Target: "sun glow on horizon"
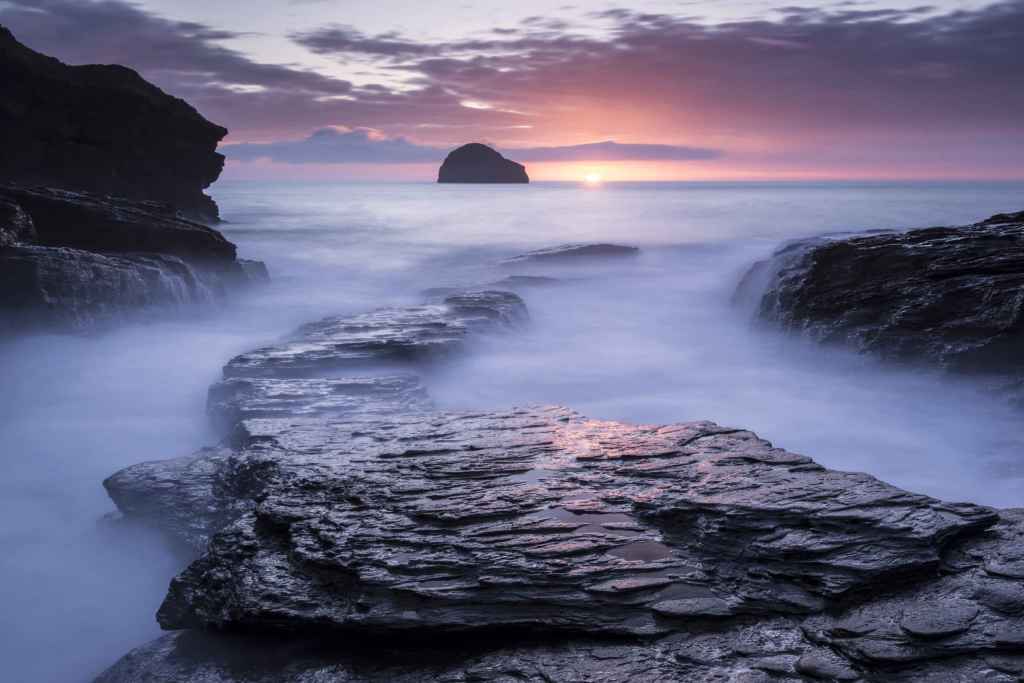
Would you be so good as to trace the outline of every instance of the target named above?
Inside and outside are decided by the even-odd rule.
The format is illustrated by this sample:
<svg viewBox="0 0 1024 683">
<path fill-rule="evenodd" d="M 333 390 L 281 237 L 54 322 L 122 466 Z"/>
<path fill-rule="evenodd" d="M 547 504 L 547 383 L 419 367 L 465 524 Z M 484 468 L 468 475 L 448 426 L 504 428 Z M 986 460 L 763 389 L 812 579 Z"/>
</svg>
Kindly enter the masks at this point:
<svg viewBox="0 0 1024 683">
<path fill-rule="evenodd" d="M 599 173 L 595 172 L 589 172 L 584 175 L 583 180 L 585 184 L 590 185 L 597 185 L 601 183 L 604 177 Z"/>
</svg>

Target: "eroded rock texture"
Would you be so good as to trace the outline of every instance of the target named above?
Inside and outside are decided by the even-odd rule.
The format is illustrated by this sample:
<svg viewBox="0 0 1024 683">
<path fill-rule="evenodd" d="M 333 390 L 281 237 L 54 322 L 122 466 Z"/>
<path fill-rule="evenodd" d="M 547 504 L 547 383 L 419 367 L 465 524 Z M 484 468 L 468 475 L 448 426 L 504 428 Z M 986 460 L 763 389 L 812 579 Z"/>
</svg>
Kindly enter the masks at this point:
<svg viewBox="0 0 1024 683">
<path fill-rule="evenodd" d="M 839 343 L 889 359 L 926 363 L 961 372 L 995 374 L 1001 381 L 1024 377 L 1024 213 L 997 216 L 972 226 L 931 228 L 901 233 L 881 233 L 861 236 L 804 240 L 785 246 L 771 260 L 755 265 L 743 282 L 737 297 L 755 301 L 761 317 L 824 342 Z"/>
<path fill-rule="evenodd" d="M 234 246 L 216 230 L 183 218 L 168 205 L 111 198 L 55 189 L 0 186 L 0 334 L 39 330 L 51 332 L 89 332 L 143 314 L 162 312 L 221 301 L 231 292 L 268 279 L 262 263 L 237 261 Z"/>
<path fill-rule="evenodd" d="M 829 472 L 802 457 L 776 449 L 751 434 L 701 422 L 657 428 L 587 420 L 559 408 L 491 414 L 434 414 L 383 420 L 254 420 L 244 423 L 250 445 L 238 453 L 229 479 L 259 471 L 258 506 L 216 537 L 204 557 L 175 581 L 159 616 L 167 628 L 206 626 L 396 629 L 479 629 L 511 627 L 638 635 L 666 632 L 677 622 L 744 614 L 812 613 L 861 589 L 937 568 L 941 548 L 952 537 L 994 523 L 994 513 L 977 506 L 944 504 L 897 490 L 865 475 Z"/>
<path fill-rule="evenodd" d="M 0 250 L 0 322 L 6 330 L 44 329 L 50 331 L 86 332 L 126 318 L 143 310 L 210 303 L 216 300 L 222 291 L 220 281 L 214 277 L 205 277 L 175 256 L 155 254 L 104 255 L 75 249 L 32 246 L 19 246 Z"/>
<path fill-rule="evenodd" d="M 438 183 L 529 183 L 529 178 L 523 165 L 505 158 L 494 149 L 479 143 L 469 143 L 454 150 L 447 156 L 439 170 Z"/>
<path fill-rule="evenodd" d="M 519 324 L 528 317 L 523 301 L 515 294 L 498 291 L 456 293 L 447 297 L 441 303 L 405 308 L 387 308 L 364 314 L 329 318 L 303 326 L 292 338 L 280 344 L 255 350 L 235 357 L 224 369 L 225 377 L 314 377 L 358 366 L 416 362 L 445 356 L 461 348 L 469 332 L 494 330 Z"/>
<path fill-rule="evenodd" d="M 307 325 L 291 340 L 232 361 L 210 393 L 210 412 L 231 438 L 228 445 L 180 459 L 135 465 L 105 482 L 123 514 L 156 524 L 199 555 L 173 582 L 157 616 L 166 629 L 186 629 L 131 652 L 100 678 L 102 682 L 203 680 L 218 683 L 278 681 L 623 681 L 1019 681 L 1024 668 L 1024 511 L 997 512 L 977 505 L 945 503 L 898 489 L 867 475 L 826 470 L 807 457 L 779 449 L 750 432 L 701 421 L 656 427 L 592 420 L 558 407 L 451 413 L 434 411 L 415 376 L 380 374 L 381 362 L 401 356 L 412 369 L 438 356 L 416 349 L 461 344 L 468 333 L 508 329 L 526 316 L 520 300 L 505 292 L 466 292 L 433 306 L 394 309 Z M 365 376 L 337 376 L 338 371 L 361 370 Z"/>
<path fill-rule="evenodd" d="M 217 205 L 202 192 L 220 175 L 224 160 L 215 148 L 228 131 L 206 120 L 190 105 L 161 91 L 127 67 L 112 65 L 69 66 L 25 47 L 0 25 L 0 81 L 4 84 L 0 103 L 0 182 L 17 182 L 29 185 L 46 185 L 139 199 L 154 199 L 168 202 L 198 220 L 217 220 Z"/>
</svg>

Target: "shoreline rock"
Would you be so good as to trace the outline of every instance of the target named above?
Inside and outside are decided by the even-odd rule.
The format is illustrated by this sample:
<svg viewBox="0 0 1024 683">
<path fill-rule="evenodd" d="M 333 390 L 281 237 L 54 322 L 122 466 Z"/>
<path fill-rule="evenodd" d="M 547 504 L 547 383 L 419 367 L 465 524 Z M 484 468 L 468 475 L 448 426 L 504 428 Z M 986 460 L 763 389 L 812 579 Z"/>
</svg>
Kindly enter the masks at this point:
<svg viewBox="0 0 1024 683">
<path fill-rule="evenodd" d="M 235 259 L 235 246 L 214 229 L 183 218 L 169 206 L 153 202 L 139 202 L 54 189 L 0 186 L 0 327 L 2 336 L 35 331 L 82 333 L 98 331 L 116 323 L 146 315 L 217 303 L 247 286 L 264 283 L 269 277 L 262 263 Z"/>
<path fill-rule="evenodd" d="M 1024 213 L 1000 215 L 973 225 L 800 240 L 781 247 L 772 257 L 751 267 L 741 283 L 733 300 L 751 305 L 762 319 L 824 343 L 838 344 L 887 360 L 935 366 L 953 372 L 992 377 L 1011 385 L 1024 379 Z"/>
<path fill-rule="evenodd" d="M 1000 511 L 965 503 L 946 503 L 897 489 L 868 475 L 827 470 L 806 457 L 779 449 L 750 432 L 702 422 L 657 426 L 590 420 L 558 406 L 470 412 L 436 412 L 416 377 L 380 374 L 394 344 L 431 344 L 418 325 L 427 318 L 450 324 L 454 303 L 442 313 L 399 308 L 307 325 L 293 338 L 244 358 L 245 377 L 226 367 L 224 381 L 210 389 L 210 412 L 230 437 L 227 445 L 183 458 L 128 467 L 104 482 L 123 515 L 160 527 L 199 556 L 172 583 L 157 618 L 164 628 L 187 629 L 134 650 L 99 678 L 101 683 L 147 680 L 234 683 L 278 680 L 415 681 L 541 680 L 584 681 L 655 680 L 813 681 L 1013 680 L 1024 673 L 1023 511 Z M 526 316 L 515 296 L 486 292 L 457 295 L 467 333 L 512 330 Z M 412 354 L 414 369 L 438 357 Z M 353 365 L 352 347 L 365 341 Z M 317 362 L 300 361 L 312 348 Z"/>
</svg>

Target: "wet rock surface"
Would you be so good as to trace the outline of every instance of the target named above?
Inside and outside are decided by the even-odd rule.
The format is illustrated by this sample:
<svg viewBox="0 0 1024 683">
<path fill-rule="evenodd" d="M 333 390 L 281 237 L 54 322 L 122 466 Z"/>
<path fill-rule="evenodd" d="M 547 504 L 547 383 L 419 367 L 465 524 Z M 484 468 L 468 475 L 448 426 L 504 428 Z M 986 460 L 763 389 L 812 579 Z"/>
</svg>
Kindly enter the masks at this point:
<svg viewBox="0 0 1024 683">
<path fill-rule="evenodd" d="M 231 293 L 252 284 L 264 283 L 268 276 L 262 263 L 236 261 L 235 246 L 214 229 L 183 218 L 165 204 L 124 200 L 53 189 L 4 186 L 0 188 L 0 250 L 0 320 L 5 334 L 39 330 L 51 332 L 91 332 L 144 314 L 182 310 L 186 307 L 222 301 Z"/>
<path fill-rule="evenodd" d="M 107 683 L 134 681 L 679 681 L 1016 681 L 1024 670 L 1024 511 L 1001 511 L 908 493 L 863 474 L 831 471 L 745 431 L 704 421 L 658 426 L 591 420 L 558 406 L 478 412 L 439 412 L 431 407 L 418 375 L 381 373 L 397 346 L 434 345 L 445 326 L 460 328 L 455 348 L 462 348 L 469 333 L 513 330 L 526 316 L 520 300 L 506 292 L 465 292 L 433 306 L 391 309 L 315 323 L 281 344 L 232 361 L 210 393 L 210 411 L 229 441 L 188 457 L 128 467 L 105 483 L 123 515 L 157 525 L 198 556 L 172 583 L 157 618 L 166 629 L 185 629 L 131 652 L 97 680 Z M 407 352 L 400 353 L 409 371 L 421 371 L 439 355 Z"/>
<path fill-rule="evenodd" d="M 505 158 L 494 149 L 479 143 L 469 143 L 458 148 L 449 153 L 439 170 L 438 183 L 529 183 L 529 178 L 523 165 Z"/>
<path fill-rule="evenodd" d="M 754 303 L 763 318 L 822 342 L 838 343 L 888 359 L 929 364 L 957 372 L 994 375 L 1005 384 L 1024 379 L 1024 213 L 998 215 L 971 226 L 930 228 L 906 232 L 805 240 L 785 246 L 769 260 L 753 266 L 736 296 Z"/>
<path fill-rule="evenodd" d="M 69 66 L 21 45 L 8 30 L 0 26 L 0 80 L 4 85 L 0 111 L 0 182 L 17 182 L 29 185 L 45 185 L 138 199 L 166 201 L 198 220 L 217 220 L 217 206 L 203 191 L 219 176 L 224 160 L 215 148 L 228 131 L 204 119 L 195 109 L 182 100 L 168 95 L 127 67 L 112 65 Z"/>
<path fill-rule="evenodd" d="M 386 308 L 364 314 L 328 318 L 302 327 L 289 340 L 237 356 L 224 369 L 225 377 L 313 377 L 369 364 L 405 364 L 449 355 L 462 347 L 470 331 L 492 331 L 520 324 L 529 317 L 522 300 L 514 293 L 498 291 L 456 293 L 446 297 L 441 303 L 403 308 Z"/>
<path fill-rule="evenodd" d="M 637 247 L 609 244 L 567 244 L 534 251 L 506 259 L 500 263 L 507 266 L 543 264 L 570 264 L 574 262 L 583 262 L 596 260 L 613 259 L 636 256 L 640 253 Z"/>
<path fill-rule="evenodd" d="M 649 428 L 586 419 L 555 407 L 488 414 L 431 414 L 376 420 L 253 420 L 243 424 L 249 439 L 228 479 L 259 471 L 258 505 L 212 540 L 205 556 L 176 580 L 158 616 L 165 627 L 230 626 L 256 628 L 452 629 L 535 628 L 605 634 L 649 635 L 669 631 L 679 622 L 744 614 L 815 613 L 857 591 L 937 568 L 943 545 L 956 536 L 994 523 L 992 511 L 972 505 L 950 505 L 901 491 L 864 475 L 829 472 L 806 458 L 777 449 L 752 434 L 702 422 Z"/>
<path fill-rule="evenodd" d="M 145 311 L 162 310 L 215 302 L 223 292 L 223 284 L 217 276 L 200 273 L 176 256 L 155 254 L 137 254 L 107 255 L 60 247 L 18 246 L 0 250 L 0 323 L 6 332 L 40 329 L 63 332 L 90 332 L 130 318 Z"/>
</svg>

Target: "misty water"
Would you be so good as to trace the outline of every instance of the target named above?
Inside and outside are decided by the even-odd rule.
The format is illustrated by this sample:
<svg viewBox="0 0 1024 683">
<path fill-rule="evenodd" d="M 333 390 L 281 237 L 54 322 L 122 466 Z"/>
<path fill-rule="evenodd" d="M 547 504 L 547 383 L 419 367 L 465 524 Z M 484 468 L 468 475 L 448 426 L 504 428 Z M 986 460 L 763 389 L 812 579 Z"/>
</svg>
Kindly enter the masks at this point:
<svg viewBox="0 0 1024 683">
<path fill-rule="evenodd" d="M 421 301 L 424 288 L 494 282 L 518 271 L 497 265 L 500 258 L 559 243 L 606 241 L 640 246 L 637 258 L 589 266 L 550 265 L 528 272 L 560 278 L 558 285 L 520 291 L 533 318 L 526 331 L 480 340 L 464 356 L 431 371 L 425 382 L 439 408 L 476 409 L 538 403 L 561 403 L 591 417 L 649 423 L 705 419 L 754 430 L 782 447 L 809 455 L 830 468 L 865 471 L 915 492 L 1006 507 L 1022 504 L 1024 425 L 1006 405 L 977 386 L 922 370 L 893 367 L 753 325 L 749 312 L 733 307 L 729 300 L 744 269 L 787 239 L 826 232 L 962 223 L 1022 207 L 1020 185 L 573 185 L 484 187 L 419 184 L 273 184 L 221 182 L 212 189 L 228 222 L 221 227 L 245 257 L 266 260 L 275 281 L 230 307 L 129 325 L 95 337 L 31 337 L 0 347 L 0 446 L 4 475 L 0 482 L 0 663 L 5 681 L 86 681 L 131 648 L 159 635 L 153 616 L 170 578 L 187 562 L 148 531 L 100 521 L 114 509 L 102 490 L 101 479 L 131 463 L 182 455 L 213 441 L 204 414 L 206 389 L 230 355 L 280 337 L 299 324 L 326 315 Z"/>
</svg>

